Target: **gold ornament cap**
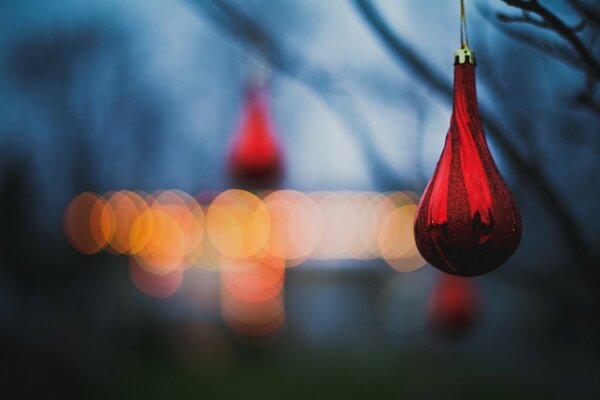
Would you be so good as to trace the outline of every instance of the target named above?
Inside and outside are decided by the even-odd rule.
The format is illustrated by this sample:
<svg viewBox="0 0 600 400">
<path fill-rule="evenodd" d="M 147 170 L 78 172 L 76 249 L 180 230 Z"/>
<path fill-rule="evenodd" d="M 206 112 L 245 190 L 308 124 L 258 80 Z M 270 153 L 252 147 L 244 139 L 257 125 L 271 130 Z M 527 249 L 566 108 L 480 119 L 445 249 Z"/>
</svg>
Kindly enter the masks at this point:
<svg viewBox="0 0 600 400">
<path fill-rule="evenodd" d="M 470 49 L 467 44 L 463 44 L 460 49 L 454 52 L 455 60 L 454 65 L 463 64 L 470 63 L 468 64 L 476 65 L 475 52 Z"/>
</svg>

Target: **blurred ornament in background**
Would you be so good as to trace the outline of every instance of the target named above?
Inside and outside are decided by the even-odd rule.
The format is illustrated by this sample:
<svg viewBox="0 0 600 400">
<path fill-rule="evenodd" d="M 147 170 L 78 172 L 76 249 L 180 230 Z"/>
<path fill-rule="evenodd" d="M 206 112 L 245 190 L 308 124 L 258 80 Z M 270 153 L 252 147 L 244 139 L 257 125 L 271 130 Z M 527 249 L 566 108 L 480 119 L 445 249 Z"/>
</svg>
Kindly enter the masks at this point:
<svg viewBox="0 0 600 400">
<path fill-rule="evenodd" d="M 522 228 L 518 210 L 510 191 L 499 172 L 486 142 L 478 109 L 475 84 L 475 58 L 466 41 L 462 40 L 461 48 L 455 54 L 453 112 L 444 148 L 432 178 L 421 199 L 415 220 L 414 228 L 416 243 L 421 254 L 431 265 L 447 273 L 459 276 L 476 276 L 495 270 L 509 258 L 517 248 L 520 241 Z M 464 10 L 462 14 L 464 25 Z"/>
<path fill-rule="evenodd" d="M 261 83 L 250 82 L 247 86 L 244 100 L 242 120 L 239 130 L 234 137 L 229 154 L 228 165 L 228 170 L 231 182 L 234 186 L 246 188 L 261 189 L 276 187 L 283 177 L 284 169 L 283 152 L 273 130 L 269 114 L 265 84 Z"/>
<path fill-rule="evenodd" d="M 460 339 L 470 334 L 477 323 L 480 316 L 480 298 L 473 281 L 469 279 L 454 276 L 446 274 L 441 274 L 438 280 L 433 288 L 429 302 L 429 309 L 428 322 L 435 336 L 451 339 Z"/>
</svg>

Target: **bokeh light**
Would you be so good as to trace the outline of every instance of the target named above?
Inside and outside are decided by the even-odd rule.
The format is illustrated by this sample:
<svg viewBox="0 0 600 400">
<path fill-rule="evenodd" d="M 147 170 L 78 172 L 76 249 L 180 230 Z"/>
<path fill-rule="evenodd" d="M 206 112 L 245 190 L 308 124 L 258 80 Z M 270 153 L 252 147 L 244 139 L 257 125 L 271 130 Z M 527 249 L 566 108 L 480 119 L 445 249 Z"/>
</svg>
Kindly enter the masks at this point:
<svg viewBox="0 0 600 400">
<path fill-rule="evenodd" d="M 270 231 L 270 220 L 268 211 L 260 199 L 247 191 L 233 189 L 224 192 L 214 199 L 207 212 L 207 233 L 210 240 L 219 251 L 227 257 L 238 258 L 248 258 L 258 253 L 266 245 Z"/>
<path fill-rule="evenodd" d="M 184 269 L 193 265 L 209 269 L 219 268 L 222 259 L 245 260 L 267 256 L 281 260 L 288 266 L 295 266 L 307 260 L 352 259 L 362 260 L 382 258 L 393 268 L 399 271 L 410 271 L 425 265 L 415 245 L 412 225 L 419 197 L 411 192 L 394 192 L 386 194 L 371 192 L 316 192 L 307 194 L 293 190 L 265 191 L 257 195 L 243 190 L 233 189 L 220 193 L 211 191 L 203 192 L 195 197 L 178 190 L 161 190 L 150 194 L 125 190 L 109 192 L 102 197 L 90 192 L 79 194 L 66 208 L 64 226 L 68 240 L 77 250 L 85 254 L 93 254 L 102 249 L 114 254 L 125 254 L 134 256 L 140 265 L 156 274 L 167 274 L 176 269 Z"/>
<path fill-rule="evenodd" d="M 268 300 L 280 293 L 283 287 L 284 277 L 284 265 L 283 260 L 275 258 L 270 257 L 266 258 L 259 258 L 241 261 L 236 261 L 222 266 L 221 274 L 223 287 L 227 292 L 240 299 L 247 302 L 260 302 Z"/>
<path fill-rule="evenodd" d="M 161 275 L 154 274 L 138 264 L 135 258 L 129 258 L 129 270 L 132 281 L 139 290 L 149 296 L 157 298 L 167 298 L 172 296 L 180 287 L 183 279 L 183 271 L 179 270 L 175 270 L 167 274 Z"/>
<path fill-rule="evenodd" d="M 284 289 L 286 267 L 324 260 L 367 260 L 380 258 L 398 272 L 414 271 L 426 264 L 416 248 L 413 231 L 413 222 L 419 197 L 411 192 L 378 193 L 374 192 L 320 192 L 306 193 L 290 190 L 266 191 L 256 194 L 233 188 L 222 193 L 207 191 L 194 196 L 177 190 L 159 190 L 151 194 L 126 190 L 109 192 L 102 196 L 87 192 L 79 195 L 66 207 L 64 224 L 67 237 L 74 248 L 85 254 L 93 254 L 103 249 L 110 253 L 130 256 L 129 269 L 131 279 L 141 292 L 156 298 L 165 298 L 174 294 L 182 283 L 185 270 L 191 267 L 219 271 L 221 283 L 220 306 L 222 318 L 234 330 L 246 336 L 268 336 L 280 331 L 285 322 Z"/>
<path fill-rule="evenodd" d="M 131 226 L 140 213 L 144 200 L 136 193 L 128 191 L 110 192 L 107 197 L 107 203 L 113 211 L 114 217 L 114 232 L 108 244 L 111 251 L 117 254 L 129 254 L 130 246 L 130 238 Z"/>
<path fill-rule="evenodd" d="M 414 217 L 418 206 L 414 204 L 408 204 L 394 209 L 385 219 L 379 231 L 379 247 L 381 255 L 391 267 L 398 271 L 406 272 L 415 270 L 425 265 L 426 263 L 419 253 L 414 239 L 413 226 Z M 403 201 L 406 199 L 397 197 Z M 406 197 L 411 201 L 412 199 Z"/>
<path fill-rule="evenodd" d="M 265 247 L 266 252 L 273 256 L 288 260 L 288 266 L 297 265 L 306 259 L 321 239 L 321 213 L 314 201 L 308 196 L 300 192 L 288 190 L 267 193 L 263 201 L 269 213 L 271 224 L 269 239 Z"/>
<path fill-rule="evenodd" d="M 285 265 L 283 259 L 269 256 L 263 256 L 241 261 L 233 260 L 222 264 L 221 277 L 222 281 L 221 304 L 221 311 L 224 319 L 235 331 L 248 336 L 264 336 L 277 332 L 284 322 L 284 306 L 282 294 L 285 276 Z"/>
<path fill-rule="evenodd" d="M 111 217 L 103 211 L 105 203 L 96 193 L 86 192 L 80 194 L 69 203 L 65 211 L 64 226 L 65 235 L 72 246 L 80 252 L 84 254 L 92 254 L 96 253 L 102 249 L 106 243 L 103 228 L 107 230 L 107 237 L 110 230 Z"/>
</svg>

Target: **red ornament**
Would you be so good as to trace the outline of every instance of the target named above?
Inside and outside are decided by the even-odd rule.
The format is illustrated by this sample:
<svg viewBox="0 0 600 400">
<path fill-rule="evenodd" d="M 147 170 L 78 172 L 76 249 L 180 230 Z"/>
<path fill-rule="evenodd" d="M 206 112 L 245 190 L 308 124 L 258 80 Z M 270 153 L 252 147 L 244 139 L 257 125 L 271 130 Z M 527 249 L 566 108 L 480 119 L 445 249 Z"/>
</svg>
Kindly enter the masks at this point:
<svg viewBox="0 0 600 400">
<path fill-rule="evenodd" d="M 522 228 L 519 213 L 510 191 L 499 172 L 487 145 L 478 109 L 475 85 L 475 67 L 473 54 L 465 44 L 457 53 L 454 74 L 454 95 L 453 112 L 443 151 L 433 176 L 422 197 L 416 214 L 414 231 L 417 246 L 422 256 L 433 266 L 447 273 L 459 276 L 475 276 L 489 272 L 499 267 L 514 253 L 520 241 Z"/>
<path fill-rule="evenodd" d="M 479 316 L 480 308 L 479 296 L 472 281 L 468 279 L 451 276 L 452 275 L 442 274 L 432 292 L 429 305 L 429 320 L 431 327 L 435 333 L 448 338 L 455 338 L 463 336 L 469 333 L 477 322 Z"/>
<path fill-rule="evenodd" d="M 241 128 L 235 137 L 231 147 L 228 165 L 229 172 L 232 183 L 237 186 L 255 188 L 270 188 L 276 186 L 283 176 L 283 158 L 282 151 L 272 129 L 266 98 L 263 88 L 255 85 L 250 85 L 246 90 Z"/>
</svg>

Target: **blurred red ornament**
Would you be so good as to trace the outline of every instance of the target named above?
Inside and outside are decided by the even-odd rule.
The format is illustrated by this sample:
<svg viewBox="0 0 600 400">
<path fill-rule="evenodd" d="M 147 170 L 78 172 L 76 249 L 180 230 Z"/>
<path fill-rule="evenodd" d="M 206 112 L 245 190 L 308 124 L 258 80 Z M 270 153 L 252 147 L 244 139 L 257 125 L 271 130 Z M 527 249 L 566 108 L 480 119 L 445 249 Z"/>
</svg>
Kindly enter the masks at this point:
<svg viewBox="0 0 600 400">
<path fill-rule="evenodd" d="M 246 90 L 241 128 L 234 138 L 230 151 L 228 168 L 232 183 L 237 186 L 253 188 L 272 188 L 279 183 L 283 175 L 283 154 L 277 139 L 274 134 L 269 116 L 266 95 L 262 86 L 254 85 L 249 85 Z"/>
<path fill-rule="evenodd" d="M 510 191 L 497 169 L 485 139 L 477 103 L 475 84 L 475 65 L 474 54 L 464 45 L 456 54 L 454 73 L 454 93 L 453 112 L 443 151 L 433 176 L 422 197 L 416 214 L 414 231 L 417 246 L 422 256 L 433 266 L 447 273 L 459 276 L 476 276 L 492 271 L 504 263 L 516 250 L 520 241 L 522 228 L 519 213 Z"/>
<path fill-rule="evenodd" d="M 435 334 L 450 338 L 458 338 L 466 335 L 470 332 L 477 322 L 480 310 L 480 299 L 473 282 L 468 279 L 442 274 L 432 291 L 429 304 L 429 319 L 430 325 Z"/>
</svg>

